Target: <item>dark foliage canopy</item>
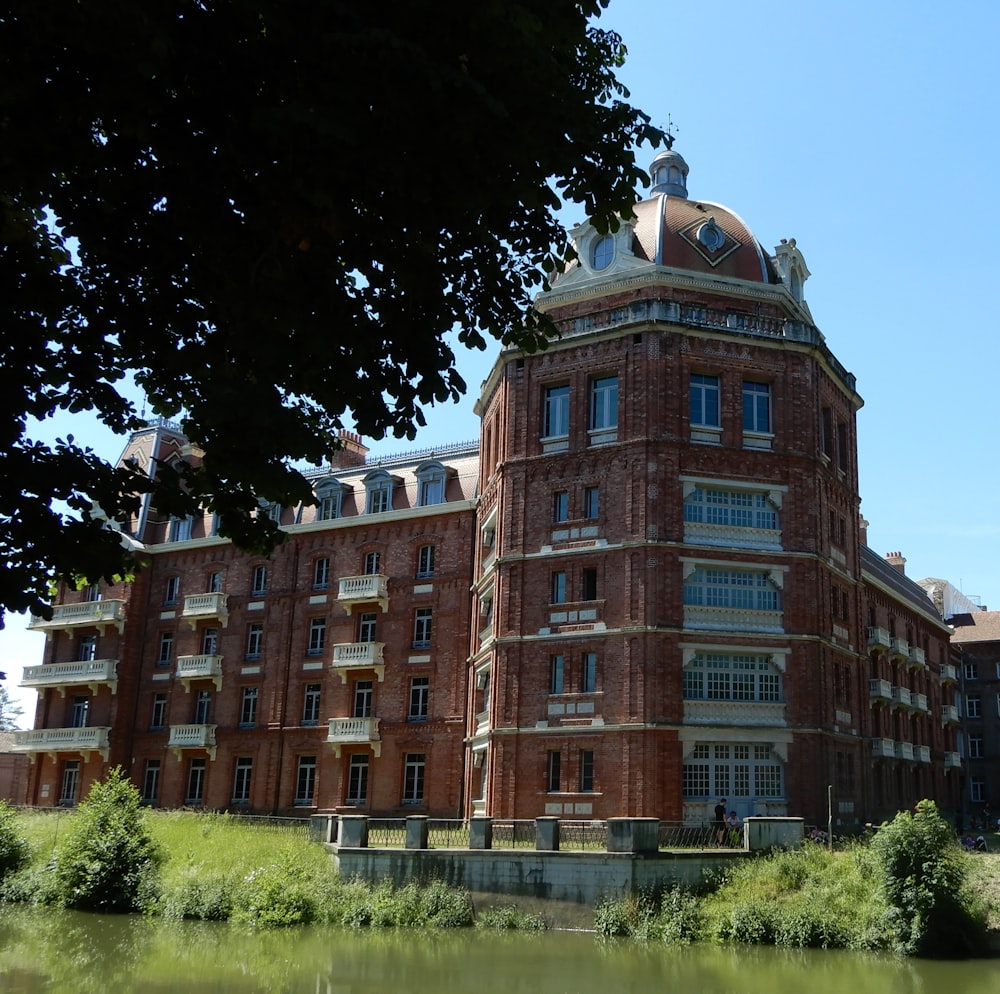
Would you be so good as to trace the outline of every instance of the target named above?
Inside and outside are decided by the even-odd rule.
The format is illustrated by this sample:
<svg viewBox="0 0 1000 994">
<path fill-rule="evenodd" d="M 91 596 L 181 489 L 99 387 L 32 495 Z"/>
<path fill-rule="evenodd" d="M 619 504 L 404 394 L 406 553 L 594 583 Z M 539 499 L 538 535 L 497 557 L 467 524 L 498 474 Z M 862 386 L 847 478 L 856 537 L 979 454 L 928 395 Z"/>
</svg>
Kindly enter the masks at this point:
<svg viewBox="0 0 1000 994">
<path fill-rule="evenodd" d="M 162 511 L 181 515 L 206 506 L 219 514 L 223 532 L 245 547 L 267 551 L 279 537 L 270 521 L 254 514 L 259 498 L 293 504 L 313 497 L 292 462 L 322 462 L 342 426 L 372 437 L 413 436 L 426 405 L 453 400 L 465 390 L 444 335 L 455 328 L 462 346 L 483 349 L 490 339 L 539 349 L 551 330 L 530 303 L 566 246 L 554 212 L 564 200 L 580 203 L 602 228 L 630 209 L 641 174 L 631 148 L 660 137 L 615 78 L 625 52 L 619 37 L 598 27 L 603 0 L 410 0 L 388 5 L 345 0 L 87 0 L 1 0 L 0 5 L 0 288 L 3 364 L 0 370 L 0 608 L 43 610 L 53 579 L 115 577 L 136 565 L 90 510 L 95 502 L 114 520 L 151 487 Z M 132 375 L 156 414 L 176 418 L 205 451 L 204 463 L 151 483 L 128 467 L 115 467 L 70 440 L 43 445 L 27 419 L 91 410 L 116 431 L 137 427 L 134 409 L 119 388 Z"/>
</svg>

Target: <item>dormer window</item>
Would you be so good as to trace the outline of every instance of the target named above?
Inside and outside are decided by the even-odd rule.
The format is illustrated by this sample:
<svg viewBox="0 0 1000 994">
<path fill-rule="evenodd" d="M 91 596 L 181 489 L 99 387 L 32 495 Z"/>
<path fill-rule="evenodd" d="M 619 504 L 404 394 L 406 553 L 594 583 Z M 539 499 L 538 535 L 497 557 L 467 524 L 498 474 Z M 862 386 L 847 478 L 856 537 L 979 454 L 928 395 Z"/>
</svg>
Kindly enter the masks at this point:
<svg viewBox="0 0 1000 994">
<path fill-rule="evenodd" d="M 173 542 L 187 541 L 191 538 L 194 518 L 189 516 L 187 517 L 172 517 L 169 524 L 168 541 Z"/>
<path fill-rule="evenodd" d="M 383 513 L 392 509 L 394 484 L 399 481 L 384 470 L 376 470 L 366 475 L 363 480 L 366 491 L 366 513 L 371 514 Z"/>
<path fill-rule="evenodd" d="M 343 495 L 347 488 L 338 480 L 331 478 L 323 479 L 316 487 L 315 491 L 317 502 L 317 509 L 316 520 L 333 520 L 342 516 Z"/>
<path fill-rule="evenodd" d="M 439 462 L 435 461 L 421 464 L 416 470 L 416 475 L 418 483 L 418 506 L 429 506 L 445 502 L 445 492 L 448 470 Z"/>
<path fill-rule="evenodd" d="M 609 267 L 614 259 L 615 249 L 614 236 L 607 234 L 600 237 L 594 242 L 591 253 L 591 263 L 594 271 L 600 271 Z"/>
</svg>

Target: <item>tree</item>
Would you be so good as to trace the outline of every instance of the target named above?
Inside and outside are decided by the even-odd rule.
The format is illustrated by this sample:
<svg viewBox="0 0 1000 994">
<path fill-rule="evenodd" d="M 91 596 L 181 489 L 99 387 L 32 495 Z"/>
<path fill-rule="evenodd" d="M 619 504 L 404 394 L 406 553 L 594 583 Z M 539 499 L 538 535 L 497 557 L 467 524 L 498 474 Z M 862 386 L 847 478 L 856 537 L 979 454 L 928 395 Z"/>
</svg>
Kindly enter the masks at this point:
<svg viewBox="0 0 1000 994">
<path fill-rule="evenodd" d="M 17 728 L 19 719 L 23 716 L 23 707 L 12 699 L 6 687 L 0 684 L 0 731 L 9 731 Z"/>
<path fill-rule="evenodd" d="M 391 7 L 339 0 L 295 4 L 228 0 L 94 0 L 85 4 L 7 1 L 0 8 L 0 297 L 5 303 L 0 444 L 0 550 L 9 566 L 0 586 L 0 606 L 43 611 L 53 578 L 111 579 L 136 563 L 90 508 L 118 520 L 150 489 L 161 511 L 183 515 L 207 507 L 219 514 L 222 532 L 245 547 L 266 552 L 280 538 L 271 522 L 254 514 L 259 498 L 290 505 L 313 497 L 292 461 L 318 464 L 332 452 L 341 426 L 375 437 L 412 437 L 426 405 L 454 400 L 465 390 L 444 335 L 456 327 L 461 345 L 482 350 L 490 338 L 530 349 L 542 348 L 553 329 L 530 303 L 567 247 L 555 213 L 563 200 L 581 203 L 603 230 L 631 208 L 641 174 L 631 148 L 661 137 L 614 76 L 626 53 L 619 37 L 593 24 L 607 0 L 414 0 Z M 106 424 L 123 432 L 136 426 L 135 411 L 117 387 L 131 373 L 157 414 L 177 418 L 206 453 L 200 465 L 163 469 L 157 482 L 107 462 L 67 438 L 49 447 L 28 436 L 26 418 L 93 409 Z"/>
</svg>

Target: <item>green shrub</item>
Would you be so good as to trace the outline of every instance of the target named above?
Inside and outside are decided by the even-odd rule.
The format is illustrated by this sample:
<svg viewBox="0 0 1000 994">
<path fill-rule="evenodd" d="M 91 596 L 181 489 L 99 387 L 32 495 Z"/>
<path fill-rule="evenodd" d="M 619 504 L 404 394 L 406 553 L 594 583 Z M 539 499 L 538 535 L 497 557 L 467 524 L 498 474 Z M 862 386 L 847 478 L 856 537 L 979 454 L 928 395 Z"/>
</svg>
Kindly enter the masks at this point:
<svg viewBox="0 0 1000 994">
<path fill-rule="evenodd" d="M 286 926 L 311 923 L 317 916 L 317 902 L 314 885 L 299 863 L 289 851 L 283 850 L 276 861 L 255 869 L 244 877 L 234 895 L 230 919 L 238 923 L 268 926 Z"/>
<path fill-rule="evenodd" d="M 146 828 L 138 792 L 119 768 L 114 768 L 103 783 L 95 783 L 70 823 L 65 836 L 56 848 L 53 868 L 57 901 L 67 907 L 108 912 L 128 912 L 140 910 L 155 897 L 157 868 L 161 860 L 161 853 Z"/>
<path fill-rule="evenodd" d="M 655 920 L 656 939 L 668 944 L 687 944 L 699 940 L 702 936 L 702 917 L 698 899 L 694 894 L 680 887 L 673 887 L 663 895 Z"/>
<path fill-rule="evenodd" d="M 479 911 L 475 927 L 497 931 L 540 931 L 545 930 L 546 924 L 543 918 L 537 914 L 523 911 L 512 905 L 498 907 L 490 907 Z"/>
<path fill-rule="evenodd" d="M 775 939 L 776 919 L 776 906 L 770 902 L 759 900 L 752 900 L 734 905 L 725 919 L 721 922 L 720 937 L 732 942 L 761 945 L 773 944 Z"/>
<path fill-rule="evenodd" d="M 29 843 L 18 833 L 15 821 L 15 812 L 4 800 L 0 799 L 0 880 L 3 880 L 6 876 L 19 870 L 29 862 L 31 854 Z"/>
<path fill-rule="evenodd" d="M 967 954 L 981 949 L 985 930 L 985 911 L 966 886 L 967 856 L 961 851 L 950 825 L 940 817 L 932 800 L 918 802 L 914 815 L 903 811 L 891 822 L 882 826 L 872 842 L 883 890 L 887 900 L 886 922 L 897 950 L 914 956 L 933 952 L 937 956 Z"/>
<path fill-rule="evenodd" d="M 173 878 L 169 886 L 162 886 L 158 902 L 153 910 L 165 918 L 173 920 L 189 919 L 211 921 L 225 921 L 230 918 L 233 908 L 233 895 L 236 888 L 235 882 L 223 876 L 212 874 L 202 865 L 189 866 L 184 876 Z"/>
</svg>

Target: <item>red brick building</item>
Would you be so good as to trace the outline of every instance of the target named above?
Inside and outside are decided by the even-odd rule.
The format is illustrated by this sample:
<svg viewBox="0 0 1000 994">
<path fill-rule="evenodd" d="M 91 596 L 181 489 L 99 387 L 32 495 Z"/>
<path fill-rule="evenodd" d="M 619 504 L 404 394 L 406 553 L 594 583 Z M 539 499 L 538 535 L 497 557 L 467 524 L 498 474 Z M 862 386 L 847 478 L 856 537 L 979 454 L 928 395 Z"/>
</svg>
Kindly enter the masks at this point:
<svg viewBox="0 0 1000 994">
<path fill-rule="evenodd" d="M 802 295 L 808 269 L 793 239 L 768 253 L 732 210 L 687 196 L 687 165 L 670 149 L 653 162 L 653 193 L 613 235 L 582 225 L 573 232 L 579 259 L 538 302 L 562 333 L 542 354 L 503 350 L 482 390 L 480 444 L 372 463 L 353 435 L 331 468 L 315 476 L 317 507 L 261 509 L 278 516 L 290 539 L 267 561 L 237 552 L 204 521 L 163 521 L 148 509 L 130 530 L 151 552 L 154 565 L 127 588 L 66 594 L 52 622 L 34 622 L 52 634 L 44 666 L 27 670 L 25 681 L 41 691 L 37 726 L 19 744 L 35 758 L 29 792 L 32 803 L 70 803 L 110 762 L 124 765 L 150 803 L 267 810 L 344 808 L 385 815 L 416 809 L 441 818 L 483 813 L 504 818 L 646 816 L 700 823 L 722 795 L 740 814 L 789 813 L 824 822 L 832 786 L 835 816 L 844 824 L 881 816 L 929 794 L 949 806 L 945 766 L 955 740 L 939 709 L 948 632 L 921 591 L 864 547 L 859 514 L 855 381 L 832 354 Z M 133 437 L 126 455 L 183 454 L 187 441 L 165 424 Z M 878 640 L 883 628 L 914 651 L 904 656 Z"/>
</svg>

